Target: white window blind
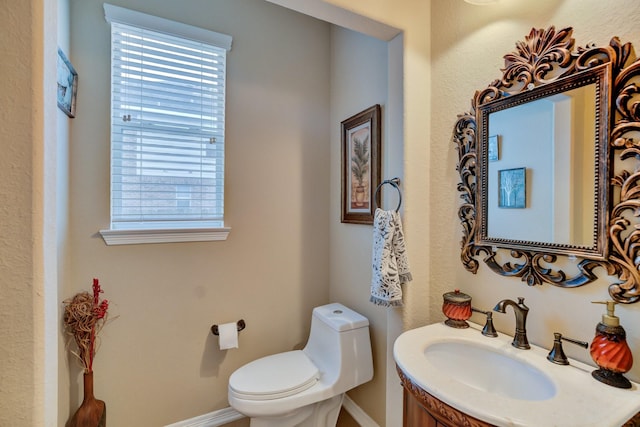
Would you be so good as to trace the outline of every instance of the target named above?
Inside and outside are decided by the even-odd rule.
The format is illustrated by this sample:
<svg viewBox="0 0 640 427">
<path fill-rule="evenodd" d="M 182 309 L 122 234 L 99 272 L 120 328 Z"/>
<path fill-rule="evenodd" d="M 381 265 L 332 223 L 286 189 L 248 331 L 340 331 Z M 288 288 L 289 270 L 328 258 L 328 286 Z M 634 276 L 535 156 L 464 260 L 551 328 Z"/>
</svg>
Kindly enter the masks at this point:
<svg viewBox="0 0 640 427">
<path fill-rule="evenodd" d="M 134 25 L 109 19 L 112 31 L 111 172 L 111 229 L 160 229 L 224 227 L 224 143 L 226 48 L 169 33 L 166 29 L 168 21 L 158 18 L 162 32 L 151 29 L 154 17 L 130 11 L 134 17 L 145 17 L 144 25 Z M 123 9 L 112 7 L 120 13 Z M 215 36 L 227 37 L 211 32 Z"/>
</svg>

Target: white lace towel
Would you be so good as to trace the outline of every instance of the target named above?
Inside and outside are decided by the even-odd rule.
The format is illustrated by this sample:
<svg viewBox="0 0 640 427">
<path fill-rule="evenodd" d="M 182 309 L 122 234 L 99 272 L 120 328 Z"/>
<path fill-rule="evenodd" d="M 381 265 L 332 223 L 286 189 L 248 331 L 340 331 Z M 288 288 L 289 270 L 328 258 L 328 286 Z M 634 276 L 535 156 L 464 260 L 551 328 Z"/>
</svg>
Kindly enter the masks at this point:
<svg viewBox="0 0 640 427">
<path fill-rule="evenodd" d="M 372 263 L 371 302 L 383 306 L 403 306 L 401 285 L 412 280 L 412 276 L 410 272 L 406 252 L 404 238 L 400 216 L 396 211 L 385 211 L 378 208 L 374 214 Z"/>
</svg>

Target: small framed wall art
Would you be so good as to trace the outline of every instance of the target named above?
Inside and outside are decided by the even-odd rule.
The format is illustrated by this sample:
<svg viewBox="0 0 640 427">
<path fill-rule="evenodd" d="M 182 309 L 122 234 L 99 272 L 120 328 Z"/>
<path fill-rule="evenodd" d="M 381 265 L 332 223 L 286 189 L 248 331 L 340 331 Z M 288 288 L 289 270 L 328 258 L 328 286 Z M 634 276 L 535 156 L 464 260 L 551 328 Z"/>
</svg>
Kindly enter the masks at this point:
<svg viewBox="0 0 640 427">
<path fill-rule="evenodd" d="M 58 47 L 57 68 L 57 105 L 65 114 L 71 118 L 74 118 L 76 113 L 76 101 L 78 81 L 78 75 L 74 68 L 62 50 Z"/>
<path fill-rule="evenodd" d="M 380 183 L 381 165 L 381 125 L 380 120 L 381 110 L 380 105 L 377 104 L 341 122 L 342 158 L 341 173 L 342 177 L 342 207 L 341 222 L 345 223 L 366 224 L 373 224 L 373 218 L 375 207 L 380 205 L 380 200 L 374 200 L 375 190 Z"/>
<path fill-rule="evenodd" d="M 499 192 L 499 208 L 526 208 L 526 168 L 515 168 L 513 169 L 498 170 Z"/>
<path fill-rule="evenodd" d="M 491 161 L 495 161 L 499 160 L 499 135 L 488 136 L 488 160 Z"/>
</svg>

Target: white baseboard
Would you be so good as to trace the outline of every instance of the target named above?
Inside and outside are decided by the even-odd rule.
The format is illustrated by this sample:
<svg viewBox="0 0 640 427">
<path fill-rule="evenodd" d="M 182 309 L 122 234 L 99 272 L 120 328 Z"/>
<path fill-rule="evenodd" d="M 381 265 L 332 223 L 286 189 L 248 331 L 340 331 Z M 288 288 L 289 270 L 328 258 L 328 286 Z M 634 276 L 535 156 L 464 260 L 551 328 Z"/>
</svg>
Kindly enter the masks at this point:
<svg viewBox="0 0 640 427">
<path fill-rule="evenodd" d="M 232 408 L 228 407 L 213 412 L 165 426 L 166 427 L 219 427 L 231 422 L 244 418 L 244 416 Z M 349 396 L 345 395 L 343 402 L 343 407 L 354 419 L 361 427 L 379 427 L 377 423 L 364 412 Z"/>
<path fill-rule="evenodd" d="M 353 418 L 361 427 L 379 427 L 379 425 L 365 412 L 346 394 L 343 401 L 343 407 Z"/>
<path fill-rule="evenodd" d="M 244 418 L 242 414 L 230 407 L 228 407 L 193 418 L 168 425 L 164 427 L 218 427 L 237 420 Z"/>
</svg>

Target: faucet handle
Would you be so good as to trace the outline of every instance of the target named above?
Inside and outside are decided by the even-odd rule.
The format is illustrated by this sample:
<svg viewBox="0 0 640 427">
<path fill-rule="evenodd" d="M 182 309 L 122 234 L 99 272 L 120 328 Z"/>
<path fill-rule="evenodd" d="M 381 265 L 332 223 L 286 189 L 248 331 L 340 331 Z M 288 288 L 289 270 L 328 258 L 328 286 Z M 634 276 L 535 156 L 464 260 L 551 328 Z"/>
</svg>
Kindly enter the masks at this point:
<svg viewBox="0 0 640 427">
<path fill-rule="evenodd" d="M 518 304 L 522 310 L 528 311 L 529 309 L 524 303 L 525 298 L 523 297 L 518 297 Z"/>
<path fill-rule="evenodd" d="M 486 317 L 486 322 L 482 330 L 482 334 L 489 337 L 497 337 L 498 335 L 493 324 L 492 313 L 491 311 L 485 311 L 472 307 L 472 311 L 484 314 Z"/>
<path fill-rule="evenodd" d="M 588 343 L 583 341 L 577 340 L 571 338 L 565 337 L 560 333 L 554 331 L 554 342 L 552 350 L 548 353 L 547 359 L 553 363 L 564 365 L 569 365 L 569 362 L 563 350 L 562 344 L 562 340 L 578 345 L 584 348 L 588 348 Z"/>
</svg>

